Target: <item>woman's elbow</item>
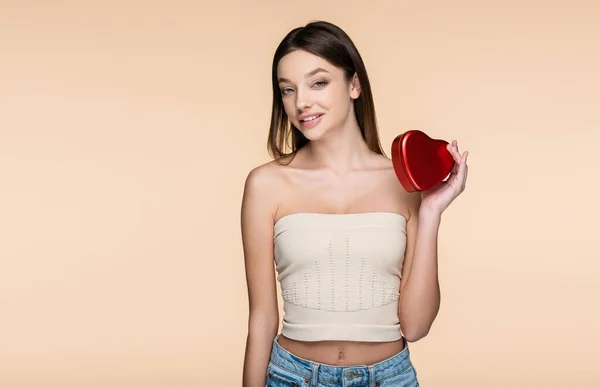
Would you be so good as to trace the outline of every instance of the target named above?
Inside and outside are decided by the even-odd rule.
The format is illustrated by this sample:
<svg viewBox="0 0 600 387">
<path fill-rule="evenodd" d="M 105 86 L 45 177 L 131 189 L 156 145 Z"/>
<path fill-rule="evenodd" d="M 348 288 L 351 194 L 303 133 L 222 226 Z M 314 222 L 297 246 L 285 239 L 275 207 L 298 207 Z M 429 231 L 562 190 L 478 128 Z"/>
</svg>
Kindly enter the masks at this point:
<svg viewBox="0 0 600 387">
<path fill-rule="evenodd" d="M 255 313 L 250 314 L 248 325 L 248 334 L 256 333 L 261 334 L 275 335 L 277 332 L 279 327 L 278 314 L 270 313 Z"/>
<path fill-rule="evenodd" d="M 429 328 L 425 329 L 408 329 L 403 331 L 403 335 L 408 342 L 415 342 L 420 340 L 426 337 L 429 333 Z"/>
</svg>

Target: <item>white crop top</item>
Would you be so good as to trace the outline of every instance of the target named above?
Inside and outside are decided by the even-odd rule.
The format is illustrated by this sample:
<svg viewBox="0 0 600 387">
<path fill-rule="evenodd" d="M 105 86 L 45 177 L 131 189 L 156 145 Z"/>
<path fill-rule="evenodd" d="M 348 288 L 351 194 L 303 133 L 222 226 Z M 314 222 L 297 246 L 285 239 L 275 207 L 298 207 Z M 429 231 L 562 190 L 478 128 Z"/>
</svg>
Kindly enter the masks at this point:
<svg viewBox="0 0 600 387">
<path fill-rule="evenodd" d="M 392 212 L 368 212 L 349 214 L 300 213 L 283 216 L 274 224 L 274 250 L 278 281 L 280 282 L 284 304 L 284 317 L 282 323 L 282 335 L 293 339 L 305 341 L 338 340 L 381 342 L 400 340 L 401 334 L 398 313 L 398 303 L 401 272 L 406 245 L 406 217 Z"/>
</svg>

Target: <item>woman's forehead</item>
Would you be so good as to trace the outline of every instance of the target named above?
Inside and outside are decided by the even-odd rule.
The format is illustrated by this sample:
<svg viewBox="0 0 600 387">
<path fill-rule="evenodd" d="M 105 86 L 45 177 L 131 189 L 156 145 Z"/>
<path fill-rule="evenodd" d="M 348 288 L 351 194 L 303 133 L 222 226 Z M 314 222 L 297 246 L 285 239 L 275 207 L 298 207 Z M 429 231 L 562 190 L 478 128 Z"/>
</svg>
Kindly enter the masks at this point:
<svg viewBox="0 0 600 387">
<path fill-rule="evenodd" d="M 302 50 L 298 50 L 287 54 L 279 61 L 277 69 L 278 78 L 285 80 L 297 80 L 315 75 L 317 73 L 326 73 L 333 74 L 340 69 L 338 69 L 325 59 L 314 54 Z"/>
</svg>

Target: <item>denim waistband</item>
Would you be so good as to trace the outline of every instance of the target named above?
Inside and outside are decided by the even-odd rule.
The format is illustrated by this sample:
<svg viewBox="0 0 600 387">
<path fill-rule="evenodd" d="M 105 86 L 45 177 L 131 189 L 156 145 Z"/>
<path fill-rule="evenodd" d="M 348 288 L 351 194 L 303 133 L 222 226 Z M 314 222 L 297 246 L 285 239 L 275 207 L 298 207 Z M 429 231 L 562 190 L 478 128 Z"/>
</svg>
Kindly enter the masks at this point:
<svg viewBox="0 0 600 387">
<path fill-rule="evenodd" d="M 341 383 L 343 378 L 349 375 L 354 378 L 374 380 L 375 378 L 379 380 L 389 378 L 405 371 L 408 367 L 412 365 L 409 352 L 408 343 L 404 337 L 401 338 L 404 344 L 404 348 L 398 353 L 377 363 L 369 365 L 337 366 L 319 363 L 302 358 L 293 354 L 282 347 L 278 342 L 279 334 L 274 338 L 271 354 L 271 362 L 284 369 L 307 379 L 314 379 L 318 374 L 318 380 L 327 383 Z"/>
</svg>

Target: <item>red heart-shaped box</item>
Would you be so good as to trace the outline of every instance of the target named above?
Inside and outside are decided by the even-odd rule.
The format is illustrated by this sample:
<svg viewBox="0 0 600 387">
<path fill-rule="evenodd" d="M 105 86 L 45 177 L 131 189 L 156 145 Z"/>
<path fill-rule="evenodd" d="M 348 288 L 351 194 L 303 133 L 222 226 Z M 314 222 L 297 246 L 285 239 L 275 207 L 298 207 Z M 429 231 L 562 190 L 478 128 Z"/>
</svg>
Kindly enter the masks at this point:
<svg viewBox="0 0 600 387">
<path fill-rule="evenodd" d="M 441 183 L 450 173 L 455 163 L 454 158 L 447 149 L 448 142 L 440 139 L 433 139 L 423 132 L 418 130 L 410 130 L 397 136 L 392 143 L 392 160 L 394 169 L 399 180 L 402 185 L 407 192 L 424 191 L 435 187 Z"/>
</svg>

